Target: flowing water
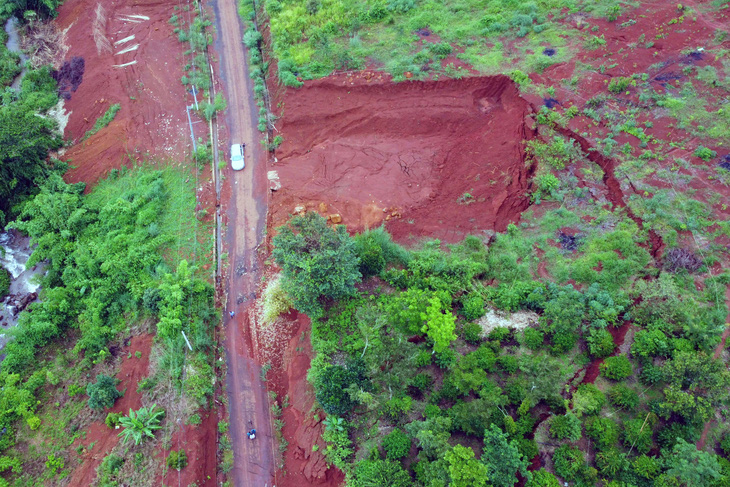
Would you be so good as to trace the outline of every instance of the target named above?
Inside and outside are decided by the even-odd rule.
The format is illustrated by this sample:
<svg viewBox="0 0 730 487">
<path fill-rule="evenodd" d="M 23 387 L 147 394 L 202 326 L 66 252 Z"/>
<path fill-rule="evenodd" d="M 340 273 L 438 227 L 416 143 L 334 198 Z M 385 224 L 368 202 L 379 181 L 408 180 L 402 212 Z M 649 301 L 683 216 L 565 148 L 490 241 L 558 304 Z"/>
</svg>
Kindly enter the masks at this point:
<svg viewBox="0 0 730 487">
<path fill-rule="evenodd" d="M 15 17 L 11 17 L 5 24 L 5 30 L 9 37 L 6 47 L 12 52 L 16 52 L 20 55 L 22 71 L 15 79 L 12 84 L 11 87 L 15 89 L 19 89 L 22 80 L 26 72 L 26 64 L 28 57 L 21 51 L 19 42 L 20 40 L 17 27 L 18 25 L 18 21 Z"/>
<path fill-rule="evenodd" d="M 37 300 L 37 294 L 39 287 L 34 277 L 43 273 L 44 269 L 42 263 L 26 270 L 26 263 L 31 253 L 29 238 L 13 230 L 0 234 L 0 265 L 9 271 L 12 277 L 9 294 L 1 299 L 0 306 L 0 349 L 4 348 L 7 341 L 4 332 L 17 324 L 18 315 L 29 304 Z"/>
</svg>

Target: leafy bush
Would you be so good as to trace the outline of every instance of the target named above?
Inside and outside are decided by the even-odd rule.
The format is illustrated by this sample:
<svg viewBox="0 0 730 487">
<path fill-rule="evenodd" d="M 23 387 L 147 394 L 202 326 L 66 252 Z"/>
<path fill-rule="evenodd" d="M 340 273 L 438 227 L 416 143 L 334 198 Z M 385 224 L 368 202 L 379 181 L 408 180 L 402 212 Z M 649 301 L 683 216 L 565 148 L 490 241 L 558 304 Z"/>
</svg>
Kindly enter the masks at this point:
<svg viewBox="0 0 730 487">
<path fill-rule="evenodd" d="M 629 77 L 613 77 L 609 83 L 608 88 L 609 91 L 616 94 L 619 94 L 625 91 L 632 83 L 632 79 Z"/>
<path fill-rule="evenodd" d="M 557 478 L 554 475 L 543 468 L 534 472 L 533 473 L 532 478 L 527 481 L 526 487 L 560 487 L 561 485 Z"/>
<path fill-rule="evenodd" d="M 97 484 L 101 487 L 116 487 L 118 484 L 117 476 L 119 472 L 124 464 L 125 459 L 115 454 L 108 454 L 102 461 L 97 471 Z"/>
<path fill-rule="evenodd" d="M 581 422 L 573 413 L 566 413 L 565 415 L 553 417 L 550 424 L 550 433 L 552 437 L 559 439 L 567 439 L 572 442 L 578 441 L 581 437 Z"/>
<path fill-rule="evenodd" d="M 188 460 L 186 452 L 184 449 L 178 451 L 172 450 L 168 456 L 166 463 L 169 468 L 177 470 L 181 470 L 188 465 Z"/>
<path fill-rule="evenodd" d="M 474 344 L 479 344 L 482 340 L 482 335 L 483 331 L 482 327 L 477 323 L 473 322 L 469 322 L 464 324 L 461 328 L 461 335 L 464 340 L 469 343 Z"/>
<path fill-rule="evenodd" d="M 364 487 L 380 485 L 387 485 L 393 487 L 408 487 L 412 485 L 412 479 L 399 463 L 394 461 L 377 459 L 379 460 L 363 460 L 356 464 L 354 478 L 352 482 L 354 487 Z"/>
<path fill-rule="evenodd" d="M 367 390 L 371 387 L 365 373 L 365 366 L 363 360 L 350 360 L 346 366 L 338 365 L 327 365 L 316 376 L 314 383 L 317 400 L 327 414 L 341 416 L 347 414 L 356 404 L 347 391 L 348 387 L 354 386 Z"/>
<path fill-rule="evenodd" d="M 524 330 L 524 345 L 531 350 L 535 351 L 541 349 L 544 343 L 544 334 L 541 330 L 534 328 L 529 327 Z"/>
<path fill-rule="evenodd" d="M 608 393 L 608 397 L 611 403 L 616 406 L 624 409 L 630 412 L 634 410 L 638 405 L 639 401 L 639 397 L 636 391 L 622 384 L 618 384 L 611 388 Z"/>
<path fill-rule="evenodd" d="M 570 481 L 577 479 L 581 471 L 585 465 L 584 455 L 578 448 L 567 445 L 562 445 L 556 449 L 553 455 L 553 460 L 555 471 L 558 476 Z"/>
<path fill-rule="evenodd" d="M 479 294 L 471 293 L 463 301 L 463 306 L 460 312 L 467 321 L 473 321 L 478 319 L 485 315 L 484 300 Z"/>
<path fill-rule="evenodd" d="M 614 341 L 612 336 L 606 329 L 591 329 L 587 337 L 587 341 L 590 354 L 598 358 L 608 357 L 613 351 L 615 347 Z"/>
<path fill-rule="evenodd" d="M 390 434 L 386 435 L 383 439 L 382 445 L 386 452 L 386 457 L 390 460 L 398 460 L 405 457 L 411 449 L 411 440 L 406 434 L 399 429 L 395 429 Z"/>
<path fill-rule="evenodd" d="M 588 420 L 586 424 L 586 435 L 593 440 L 599 449 L 604 450 L 611 448 L 615 445 L 618 440 L 619 434 L 619 427 L 614 421 L 609 418 L 603 417 L 593 417 Z"/>
<path fill-rule="evenodd" d="M 619 355 L 617 356 L 607 358 L 600 366 L 600 372 L 602 376 L 616 381 L 620 381 L 630 377 L 633 373 L 631 362 L 625 355 Z"/>
<path fill-rule="evenodd" d="M 606 398 L 604 394 L 598 387 L 591 383 L 584 383 L 586 384 L 581 384 L 573 395 L 573 411 L 578 415 L 585 414 L 589 415 L 598 414 L 606 403 Z"/>
<path fill-rule="evenodd" d="M 517 358 L 513 355 L 503 355 L 498 357 L 497 358 L 497 364 L 508 374 L 513 374 L 519 369 L 519 364 Z"/>
<path fill-rule="evenodd" d="M 105 423 L 108 427 L 112 429 L 116 429 L 120 424 L 120 419 L 122 415 L 118 413 L 110 413 L 106 416 L 105 421 Z"/>
<path fill-rule="evenodd" d="M 165 414 L 164 410 L 158 409 L 154 403 L 151 407 L 145 408 L 141 408 L 136 412 L 130 409 L 129 415 L 120 418 L 120 425 L 125 429 L 119 435 L 125 443 L 133 441 L 135 445 L 139 445 L 145 438 L 154 438 L 154 431 L 161 428 L 160 423 Z"/>
<path fill-rule="evenodd" d="M 624 429 L 622 435 L 622 443 L 628 448 L 633 447 L 639 453 L 646 454 L 651 450 L 653 443 L 653 428 L 656 423 L 657 419 L 656 415 L 652 413 L 648 413 L 645 417 L 641 417 L 629 420 L 624 423 Z"/>
<path fill-rule="evenodd" d="M 431 387 L 433 383 L 433 378 L 430 374 L 426 373 L 418 373 L 408 384 L 422 393 L 428 391 Z"/>
<path fill-rule="evenodd" d="M 694 155 L 699 158 L 706 162 L 709 161 L 717 156 L 717 152 L 701 145 L 694 150 Z"/>
<path fill-rule="evenodd" d="M 403 396 L 401 397 L 394 397 L 385 402 L 383 409 L 385 414 L 392 420 L 397 420 L 411 411 L 412 405 L 412 399 L 408 396 Z"/>
<path fill-rule="evenodd" d="M 89 395 L 88 406 L 93 409 L 100 409 L 111 408 L 114 404 L 117 398 L 122 397 L 122 393 L 117 390 L 116 386 L 119 381 L 120 380 L 101 374 L 97 376 L 97 382 L 92 384 L 88 384 L 86 388 L 86 393 Z"/>
</svg>

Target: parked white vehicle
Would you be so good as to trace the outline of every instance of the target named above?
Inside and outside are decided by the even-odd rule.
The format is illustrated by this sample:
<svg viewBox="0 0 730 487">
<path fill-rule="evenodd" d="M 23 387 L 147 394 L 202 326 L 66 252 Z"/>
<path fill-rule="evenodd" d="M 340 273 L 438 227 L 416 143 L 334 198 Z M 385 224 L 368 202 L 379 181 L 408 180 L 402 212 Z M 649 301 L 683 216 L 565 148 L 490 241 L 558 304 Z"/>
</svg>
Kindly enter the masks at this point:
<svg viewBox="0 0 730 487">
<path fill-rule="evenodd" d="M 233 144 L 231 147 L 231 166 L 233 170 L 241 170 L 245 168 L 244 154 L 245 144 Z"/>
</svg>

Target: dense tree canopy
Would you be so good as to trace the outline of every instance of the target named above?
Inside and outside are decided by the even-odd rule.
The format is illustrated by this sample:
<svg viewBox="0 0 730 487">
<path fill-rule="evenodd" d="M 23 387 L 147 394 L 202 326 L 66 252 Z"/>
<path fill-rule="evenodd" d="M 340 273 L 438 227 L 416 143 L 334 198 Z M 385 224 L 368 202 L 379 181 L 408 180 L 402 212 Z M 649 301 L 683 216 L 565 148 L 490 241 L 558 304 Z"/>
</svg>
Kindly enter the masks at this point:
<svg viewBox="0 0 730 487">
<path fill-rule="evenodd" d="M 362 279 L 359 267 L 360 261 L 355 252 L 355 245 L 344 226 L 328 227 L 325 219 L 316 213 L 311 212 L 303 216 L 296 216 L 286 225 L 279 228 L 278 233 L 273 239 L 274 249 L 272 253 L 277 262 L 282 268 L 282 287 L 293 300 L 296 308 L 312 317 L 321 316 L 325 299 L 338 299 L 350 296 L 355 292 L 354 285 Z"/>
</svg>

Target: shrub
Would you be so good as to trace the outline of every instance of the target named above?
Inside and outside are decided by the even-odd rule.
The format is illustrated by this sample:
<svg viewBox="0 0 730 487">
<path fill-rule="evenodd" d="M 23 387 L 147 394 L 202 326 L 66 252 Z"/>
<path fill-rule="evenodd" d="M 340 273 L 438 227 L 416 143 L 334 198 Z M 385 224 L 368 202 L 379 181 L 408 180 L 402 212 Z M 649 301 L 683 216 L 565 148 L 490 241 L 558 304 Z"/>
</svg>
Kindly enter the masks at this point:
<svg viewBox="0 0 730 487">
<path fill-rule="evenodd" d="M 601 375 L 609 379 L 620 381 L 630 377 L 633 373 L 631 362 L 629 360 L 625 355 L 620 355 L 608 358 L 601 364 L 600 369 Z"/>
<path fill-rule="evenodd" d="M 564 415 L 553 417 L 550 424 L 550 433 L 552 437 L 559 439 L 567 439 L 572 442 L 578 441 L 581 437 L 581 422 L 575 415 L 569 412 Z"/>
<path fill-rule="evenodd" d="M 606 398 L 604 394 L 598 387 L 591 383 L 587 383 L 585 384 L 581 384 L 573 396 L 573 410 L 578 415 L 585 414 L 589 415 L 598 414 L 606 403 Z"/>
<path fill-rule="evenodd" d="M 613 447 L 618 440 L 619 432 L 619 427 L 614 421 L 609 418 L 599 417 L 588 419 L 586 426 L 586 435 L 593 440 L 599 449 L 604 450 Z"/>
<path fill-rule="evenodd" d="M 116 386 L 119 381 L 116 379 L 100 373 L 97 377 L 97 382 L 92 384 L 87 384 L 86 391 L 89 396 L 88 406 L 93 409 L 102 409 L 109 408 L 113 406 L 117 398 L 121 397 L 122 393 L 117 390 Z"/>
<path fill-rule="evenodd" d="M 624 428 L 622 442 L 628 448 L 632 447 L 639 453 L 646 454 L 651 450 L 653 443 L 653 427 L 658 419 L 654 413 L 649 413 L 644 417 L 640 417 L 624 422 Z"/>
<path fill-rule="evenodd" d="M 108 427 L 112 429 L 116 429 L 120 424 L 120 419 L 122 415 L 118 413 L 109 413 L 105 419 L 105 423 Z"/>
<path fill-rule="evenodd" d="M 553 459 L 555 471 L 559 476 L 569 481 L 575 480 L 579 475 L 585 464 L 584 455 L 579 449 L 568 445 L 563 445 L 558 447 L 553 455 Z"/>
<path fill-rule="evenodd" d="M 608 357 L 613 351 L 615 347 L 614 341 L 612 336 L 606 329 L 600 328 L 602 329 L 591 329 L 587 338 L 587 341 L 590 354 L 598 358 Z"/>
<path fill-rule="evenodd" d="M 411 411 L 412 405 L 412 399 L 408 396 L 401 397 L 394 397 L 387 401 L 384 406 L 384 413 L 394 421 Z"/>
<path fill-rule="evenodd" d="M 625 91 L 631 84 L 631 78 L 627 77 L 616 77 L 612 78 L 608 86 L 608 90 L 613 93 L 619 94 Z"/>
<path fill-rule="evenodd" d="M 694 155 L 699 158 L 706 162 L 709 161 L 717 156 L 717 152 L 701 145 L 694 150 Z"/>
<path fill-rule="evenodd" d="M 115 454 L 108 454 L 102 461 L 97 471 L 97 485 L 105 487 L 109 486 L 109 487 L 118 485 L 115 477 L 117 476 L 123 465 L 125 460 L 121 457 Z"/>
<path fill-rule="evenodd" d="M 470 293 L 467 298 L 463 300 L 463 306 L 460 312 L 468 322 L 478 319 L 485 315 L 484 300 L 478 293 Z"/>
<path fill-rule="evenodd" d="M 165 411 L 157 408 L 155 403 L 150 408 L 141 408 L 136 412 L 130 409 L 128 416 L 120 418 L 120 425 L 125 428 L 119 435 L 125 443 L 133 441 L 135 445 L 139 445 L 145 438 L 154 438 L 154 431 L 161 428 L 160 423 L 165 414 Z"/>
<path fill-rule="evenodd" d="M 458 354 L 454 351 L 448 348 L 444 350 L 433 355 L 435 358 L 435 362 L 438 367 L 444 369 L 448 369 L 454 366 L 458 360 Z"/>
<path fill-rule="evenodd" d="M 639 400 L 639 396 L 634 390 L 622 384 L 618 384 L 612 388 L 608 393 L 608 398 L 613 405 L 626 409 L 628 411 L 633 411 L 638 406 Z"/>
<path fill-rule="evenodd" d="M 406 434 L 399 429 L 396 429 L 386 436 L 383 439 L 382 445 L 386 452 L 386 457 L 390 460 L 398 460 L 405 457 L 411 449 L 411 440 Z"/>
<path fill-rule="evenodd" d="M 543 468 L 540 469 L 540 470 L 533 472 L 532 478 L 525 483 L 526 487 L 560 487 L 561 485 L 557 478 L 554 475 Z"/>
<path fill-rule="evenodd" d="M 469 343 L 474 344 L 479 344 L 482 340 L 482 327 L 478 323 L 472 322 L 468 322 L 463 325 L 461 329 L 461 335 L 464 340 Z"/>
<path fill-rule="evenodd" d="M 519 364 L 517 358 L 513 355 L 504 355 L 498 357 L 497 360 L 498 365 L 508 374 L 513 374 L 519 369 Z"/>
<path fill-rule="evenodd" d="M 287 312 L 291 307 L 292 303 L 288 296 L 281 286 L 281 279 L 278 274 L 268 282 L 263 294 L 263 300 L 262 321 L 265 323 L 272 323 L 282 314 Z"/>
<path fill-rule="evenodd" d="M 526 328 L 524 331 L 524 345 L 529 349 L 534 351 L 538 350 L 543 347 L 544 341 L 544 334 L 542 331 L 535 328 Z"/>
<path fill-rule="evenodd" d="M 512 330 L 508 328 L 504 327 L 497 327 L 492 330 L 489 335 L 489 339 L 502 343 L 507 340 L 511 336 Z"/>
<path fill-rule="evenodd" d="M 425 367 L 431 364 L 433 357 L 433 353 L 428 350 L 421 350 L 414 358 L 414 364 L 418 367 Z"/>
<path fill-rule="evenodd" d="M 328 365 L 322 369 L 314 382 L 317 400 L 328 415 L 345 416 L 356 404 L 347 391 L 349 387 L 354 386 L 368 390 L 371 386 L 365 375 L 365 366 L 363 360 L 351 360 L 346 367 L 341 365 Z"/>
<path fill-rule="evenodd" d="M 422 393 L 428 391 L 431 387 L 433 383 L 433 379 L 431 375 L 426 373 L 419 373 L 410 381 L 409 385 Z"/>
<path fill-rule="evenodd" d="M 256 49 L 259 45 L 263 39 L 263 37 L 257 30 L 253 29 L 247 29 L 243 37 L 243 42 L 245 46 L 249 49 Z"/>
<path fill-rule="evenodd" d="M 184 449 L 177 451 L 171 451 L 167 459 L 167 466 L 172 469 L 181 470 L 188 465 L 188 460 L 186 452 Z"/>
<path fill-rule="evenodd" d="M 634 472 L 639 476 L 645 479 L 650 480 L 654 478 L 659 472 L 661 468 L 661 462 L 656 458 L 645 455 L 642 455 L 634 459 L 633 464 Z"/>
</svg>

